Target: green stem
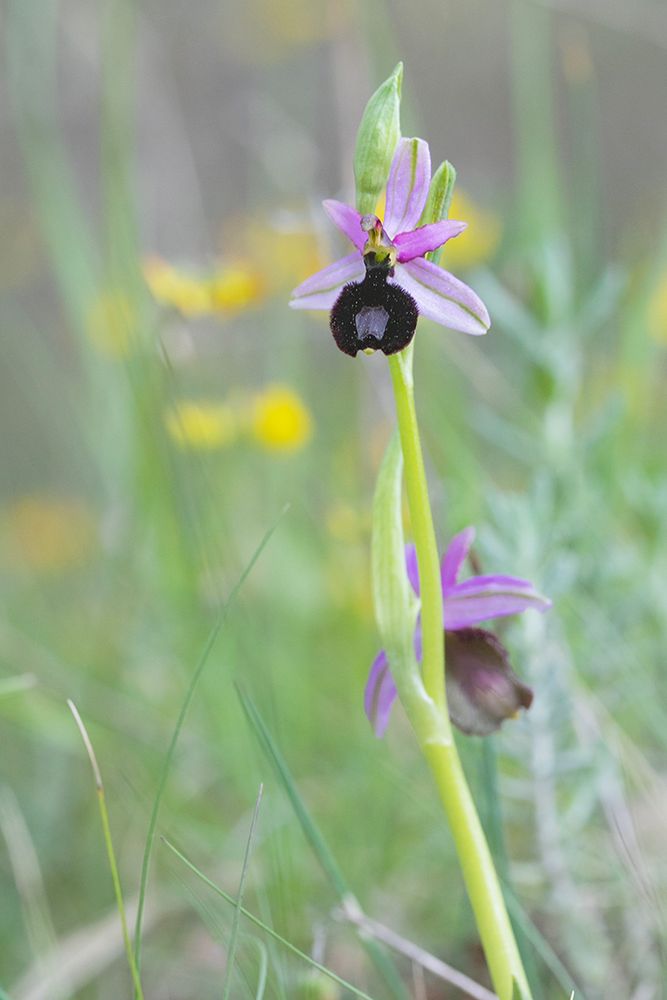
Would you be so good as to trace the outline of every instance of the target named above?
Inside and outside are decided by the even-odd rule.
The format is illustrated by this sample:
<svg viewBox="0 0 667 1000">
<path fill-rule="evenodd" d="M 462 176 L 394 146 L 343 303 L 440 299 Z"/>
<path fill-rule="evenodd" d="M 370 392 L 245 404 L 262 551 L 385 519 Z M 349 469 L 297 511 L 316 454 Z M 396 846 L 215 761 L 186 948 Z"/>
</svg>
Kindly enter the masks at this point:
<svg viewBox="0 0 667 1000">
<path fill-rule="evenodd" d="M 452 833 L 494 987 L 501 1000 L 514 1000 L 518 993 L 522 1000 L 529 1000 L 531 994 L 488 845 L 461 764 L 448 720 L 444 677 L 444 625 L 439 561 L 414 400 L 411 345 L 406 351 L 389 358 L 404 462 L 406 488 L 419 569 L 423 658 L 422 667 L 424 687 L 443 716 L 442 739 L 433 739 L 433 729 L 427 731 L 422 720 L 406 706 L 425 757 L 433 773 Z"/>
<path fill-rule="evenodd" d="M 407 494 L 420 578 L 422 649 L 422 671 L 425 690 L 440 712 L 446 716 L 446 702 L 444 672 L 443 611 L 438 550 L 429 501 L 427 483 L 414 401 L 412 369 L 412 344 L 405 351 L 390 357 L 389 362 L 395 397 L 398 423 L 404 462 Z"/>
</svg>

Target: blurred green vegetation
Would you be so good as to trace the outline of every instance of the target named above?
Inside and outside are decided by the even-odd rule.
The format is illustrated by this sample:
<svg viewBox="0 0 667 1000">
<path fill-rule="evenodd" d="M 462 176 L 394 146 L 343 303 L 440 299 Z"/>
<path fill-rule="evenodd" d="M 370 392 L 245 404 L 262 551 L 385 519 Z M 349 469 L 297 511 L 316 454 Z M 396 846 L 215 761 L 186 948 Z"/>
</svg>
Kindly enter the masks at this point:
<svg viewBox="0 0 667 1000">
<path fill-rule="evenodd" d="M 621 24 L 589 22 L 574 3 L 566 16 L 526 2 L 404 6 L 267 0 L 203 4 L 8 0 L 3 20 L 10 144 L 0 209 L 8 236 L 0 253 L 3 454 L 0 502 L 0 983 L 14 1000 L 127 997 L 131 988 L 113 915 L 113 894 L 88 762 L 65 703 L 72 697 L 88 725 L 102 771 L 128 908 L 135 907 L 145 839 L 164 760 L 196 663 L 223 608 L 222 627 L 201 673 L 168 773 L 156 828 L 221 887 L 235 895 L 259 783 L 265 790 L 247 870 L 245 904 L 265 925 L 372 996 L 446 997 L 455 993 L 407 960 L 363 942 L 336 912 L 347 889 L 368 914 L 482 982 L 488 982 L 456 863 L 429 781 L 399 712 L 382 743 L 374 739 L 361 708 L 366 671 L 377 647 L 369 587 L 370 508 L 374 478 L 393 420 L 388 374 L 382 356 L 351 361 L 334 351 L 325 317 L 288 311 L 289 290 L 335 250 L 316 198 L 350 191 L 354 132 L 364 100 L 400 56 L 405 60 L 406 129 L 422 134 L 459 169 L 455 207 L 472 225 L 442 258 L 484 297 L 495 325 L 481 341 L 420 324 L 416 354 L 417 391 L 440 541 L 473 522 L 484 567 L 532 578 L 556 604 L 549 617 L 527 616 L 505 630 L 515 667 L 537 691 L 534 707 L 493 741 L 461 741 L 462 753 L 501 869 L 537 997 L 660 997 L 664 976 L 667 683 L 665 352 L 667 341 L 667 236 L 664 173 L 650 112 L 664 90 L 663 36 Z M 147 998 L 222 996 L 234 910 L 197 880 L 157 839 L 150 874 L 141 969 Z M 241 918 L 231 996 L 278 997 L 347 995 Z M 235 684 L 260 716 L 288 777 L 244 714 Z M 276 528 L 232 602 L 226 603 L 271 526 Z M 631 138 L 626 160 L 611 157 L 625 128 Z M 644 56 L 641 82 L 631 77 L 638 49 Z M 633 96 L 609 109 L 621 85 Z"/>
</svg>

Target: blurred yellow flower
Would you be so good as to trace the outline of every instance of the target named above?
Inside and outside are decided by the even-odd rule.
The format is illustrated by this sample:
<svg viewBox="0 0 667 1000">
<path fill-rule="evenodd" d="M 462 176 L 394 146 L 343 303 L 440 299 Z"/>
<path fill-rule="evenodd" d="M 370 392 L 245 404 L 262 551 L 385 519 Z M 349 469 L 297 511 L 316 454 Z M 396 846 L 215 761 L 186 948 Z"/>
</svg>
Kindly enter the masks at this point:
<svg viewBox="0 0 667 1000">
<path fill-rule="evenodd" d="M 221 269 L 214 274 L 210 282 L 210 291 L 213 310 L 228 311 L 241 310 L 257 302 L 264 296 L 264 283 L 258 270 L 247 264 L 238 264 Z"/>
<path fill-rule="evenodd" d="M 251 431 L 257 443 L 267 450 L 277 452 L 291 452 L 301 449 L 312 437 L 312 419 L 309 411 L 299 396 L 289 388 L 283 385 L 271 385 L 255 396 L 252 402 Z"/>
<path fill-rule="evenodd" d="M 660 276 L 648 301 L 647 312 L 648 329 L 651 336 L 659 343 L 667 344 L 667 271 Z"/>
<path fill-rule="evenodd" d="M 208 401 L 181 401 L 165 414 L 165 424 L 168 432 L 174 442 L 185 450 L 194 450 L 207 451 L 219 449 L 233 443 L 237 436 L 238 428 L 237 417 L 233 407 L 224 403 Z"/>
<path fill-rule="evenodd" d="M 160 305 L 171 307 L 188 316 L 197 316 L 211 311 L 211 297 L 209 283 L 199 278 L 177 269 L 159 257 L 150 257 L 143 263 L 143 274 L 151 294 Z"/>
<path fill-rule="evenodd" d="M 496 213 L 482 208 L 465 193 L 456 186 L 449 213 L 450 219 L 466 221 L 469 226 L 462 234 L 448 242 L 444 248 L 442 260 L 445 267 L 455 271 L 471 268 L 488 260 L 493 256 L 499 244 L 502 230 L 500 217 Z"/>
<path fill-rule="evenodd" d="M 264 287 L 259 270 L 242 262 L 218 267 L 212 274 L 202 277 L 177 268 L 158 257 L 149 257 L 143 264 L 144 277 L 151 293 L 159 304 L 176 310 L 185 316 L 194 317 L 220 312 L 224 313 L 243 309 L 259 301 L 263 297 Z"/>
<path fill-rule="evenodd" d="M 248 259 L 256 263 L 257 269 L 263 268 L 268 292 L 282 294 L 299 284 L 312 273 L 323 267 L 326 262 L 322 256 L 315 233 L 311 228 L 287 221 L 283 223 L 268 218 L 246 219 L 241 217 L 228 221 L 225 228 L 236 234 L 235 238 L 240 242 Z M 270 248 L 271 267 L 266 269 L 267 248 Z"/>
<path fill-rule="evenodd" d="M 103 353 L 115 359 L 126 358 L 132 350 L 136 324 L 136 312 L 130 300 L 124 292 L 112 291 L 103 291 L 94 302 L 88 314 L 88 333 L 92 343 Z"/>
<path fill-rule="evenodd" d="M 19 498 L 5 509 L 3 521 L 10 554 L 13 562 L 37 572 L 46 574 L 74 568 L 84 563 L 95 545 L 97 530 L 93 514 L 82 500 L 35 494 Z"/>
</svg>

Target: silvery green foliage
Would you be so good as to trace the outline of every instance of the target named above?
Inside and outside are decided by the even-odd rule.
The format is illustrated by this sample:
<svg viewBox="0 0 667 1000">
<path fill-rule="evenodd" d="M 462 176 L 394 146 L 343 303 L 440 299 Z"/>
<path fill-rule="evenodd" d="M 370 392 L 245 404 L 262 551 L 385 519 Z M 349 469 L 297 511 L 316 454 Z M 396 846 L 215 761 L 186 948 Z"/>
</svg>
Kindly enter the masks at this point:
<svg viewBox="0 0 667 1000">
<path fill-rule="evenodd" d="M 525 287 L 520 296 L 494 279 L 475 278 L 502 335 L 512 335 L 516 345 L 512 371 L 513 412 L 478 409 L 474 421 L 481 434 L 496 445 L 522 494 L 486 493 L 487 526 L 480 531 L 479 552 L 486 572 L 505 564 L 507 559 L 555 600 L 549 617 L 527 616 L 502 633 L 517 669 L 536 692 L 532 711 L 500 738 L 502 787 L 512 838 L 515 883 L 521 897 L 539 900 L 533 914 L 577 983 L 576 997 L 661 996 L 659 895 L 664 892 L 665 876 L 655 841 L 648 837 L 665 794 L 640 746 L 665 746 L 664 715 L 655 702 L 664 669 L 665 619 L 665 486 L 638 455 L 635 470 L 615 464 L 622 411 L 608 392 L 592 403 L 583 393 L 589 353 L 606 354 L 622 281 L 610 270 L 580 296 L 575 292 L 568 248 L 554 241 L 534 268 L 541 287 L 530 306 Z"/>
</svg>

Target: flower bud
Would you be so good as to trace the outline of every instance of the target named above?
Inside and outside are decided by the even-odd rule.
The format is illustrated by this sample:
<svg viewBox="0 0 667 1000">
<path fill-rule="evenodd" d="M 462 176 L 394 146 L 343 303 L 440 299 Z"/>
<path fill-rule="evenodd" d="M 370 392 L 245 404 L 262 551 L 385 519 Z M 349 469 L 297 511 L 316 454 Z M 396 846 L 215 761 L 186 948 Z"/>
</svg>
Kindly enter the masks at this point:
<svg viewBox="0 0 667 1000">
<path fill-rule="evenodd" d="M 520 708 L 528 709 L 532 703 L 533 691 L 522 683 L 511 668 L 507 650 L 493 633 L 477 627 L 445 632 L 446 662 L 446 688 L 450 719 L 463 733 L 485 736 L 499 729 L 503 721 L 516 715 Z"/>
<path fill-rule="evenodd" d="M 374 212 L 378 200 L 386 185 L 393 155 L 400 136 L 400 105 L 403 71 L 403 65 L 399 62 L 391 75 L 372 95 L 365 108 L 357 135 L 354 158 L 354 170 L 356 186 L 356 201 L 358 210 L 364 215 Z"/>
</svg>

